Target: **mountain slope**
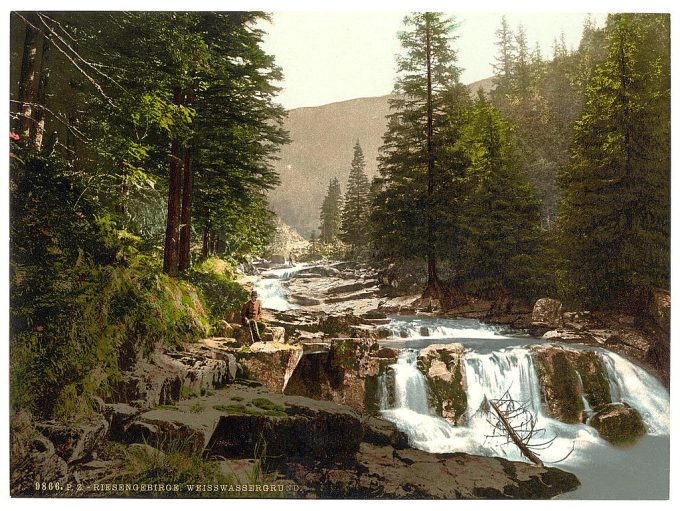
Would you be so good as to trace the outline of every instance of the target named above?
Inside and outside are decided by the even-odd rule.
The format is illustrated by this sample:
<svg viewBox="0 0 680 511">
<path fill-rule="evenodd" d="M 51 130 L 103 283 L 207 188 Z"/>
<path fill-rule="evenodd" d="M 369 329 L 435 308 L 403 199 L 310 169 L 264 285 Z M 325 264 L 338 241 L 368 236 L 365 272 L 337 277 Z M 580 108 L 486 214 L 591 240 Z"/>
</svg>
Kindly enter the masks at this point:
<svg viewBox="0 0 680 511">
<path fill-rule="evenodd" d="M 366 160 L 366 169 L 370 179 L 377 173 L 377 156 L 386 127 L 386 116 L 389 112 L 389 95 L 349 100 L 316 107 L 297 108 L 289 111 L 286 126 L 293 142 L 283 148 L 276 167 L 281 179 L 281 185 L 271 192 L 269 198 L 271 208 L 289 225 L 305 236 L 318 227 L 319 209 L 331 178 L 338 177 L 344 192 L 352 158 L 354 143 L 358 140 L 362 147 Z M 489 92 L 493 80 L 489 78 L 470 84 L 471 94 L 479 89 Z"/>
</svg>

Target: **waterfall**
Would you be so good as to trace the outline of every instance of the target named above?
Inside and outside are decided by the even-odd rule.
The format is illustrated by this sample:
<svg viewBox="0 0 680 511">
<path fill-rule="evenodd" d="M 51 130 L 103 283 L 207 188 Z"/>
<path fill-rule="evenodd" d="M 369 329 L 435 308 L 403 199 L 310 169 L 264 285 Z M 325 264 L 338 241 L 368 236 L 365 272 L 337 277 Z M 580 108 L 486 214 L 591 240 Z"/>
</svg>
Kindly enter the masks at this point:
<svg viewBox="0 0 680 511">
<path fill-rule="evenodd" d="M 565 424 L 546 416 L 543 411 L 539 381 L 529 349 L 525 347 L 514 347 L 485 353 L 466 350 L 463 361 L 468 408 L 466 425 L 457 427 L 434 415 L 429 408 L 427 380 L 417 367 L 418 351 L 403 349 L 396 363 L 390 366 L 394 374 L 394 390 L 386 388 L 386 379 L 382 379 L 383 385 L 381 400 L 382 414 L 408 435 L 412 446 L 430 452 L 467 452 L 472 454 L 495 455 L 514 460 L 525 460 L 515 445 L 503 439 L 491 438 L 493 430 L 485 414 L 479 411 L 485 398 L 500 398 L 507 390 L 513 399 L 523 403 L 537 419 L 536 428 L 545 430 L 534 439 L 538 442 L 555 439 L 545 450 L 538 451 L 541 458 L 548 463 L 562 459 L 574 449 L 569 458 L 570 463 L 584 463 L 591 458 L 593 449 L 612 449 L 593 428 L 585 424 Z M 642 369 L 613 353 L 598 350 L 608 372 L 612 388 L 613 399 L 627 402 L 641 412 L 651 435 L 669 435 L 669 394 L 661 384 Z M 394 395 L 394 408 L 388 408 L 385 396 L 391 390 Z"/>
<path fill-rule="evenodd" d="M 641 368 L 635 365 L 624 358 L 612 352 L 602 351 L 600 355 L 608 374 L 613 402 L 625 402 L 640 412 L 648 428 L 648 433 L 654 435 L 670 435 L 670 398 L 669 393 L 661 383 Z"/>
</svg>

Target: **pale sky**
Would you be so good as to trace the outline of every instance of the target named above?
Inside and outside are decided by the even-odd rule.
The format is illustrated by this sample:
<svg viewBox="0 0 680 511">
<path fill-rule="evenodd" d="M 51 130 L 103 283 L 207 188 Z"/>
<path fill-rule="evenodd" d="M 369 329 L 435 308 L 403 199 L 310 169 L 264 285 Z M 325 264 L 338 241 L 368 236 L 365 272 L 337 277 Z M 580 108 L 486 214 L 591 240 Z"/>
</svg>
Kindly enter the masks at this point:
<svg viewBox="0 0 680 511">
<path fill-rule="evenodd" d="M 392 12 L 273 12 L 272 23 L 263 23 L 262 28 L 267 32 L 263 48 L 275 57 L 284 74 L 283 89 L 278 100 L 287 109 L 305 106 L 315 106 L 348 99 L 389 94 L 392 90 L 395 76 L 395 55 L 401 50 L 396 33 L 403 29 L 402 21 L 405 13 Z M 456 33 L 459 37 L 453 45 L 458 49 L 459 66 L 463 68 L 462 82 L 469 83 L 491 76 L 496 49 L 494 43 L 496 39 L 495 32 L 500 26 L 502 13 L 466 13 L 454 14 L 460 25 Z M 563 30 L 567 46 L 577 47 L 586 14 L 574 13 L 524 13 L 514 12 L 506 15 L 512 30 L 521 23 L 526 30 L 531 50 L 538 41 L 544 56 L 552 54 L 553 41 Z M 604 24 L 606 14 L 593 14 L 594 19 L 600 27 Z"/>
</svg>

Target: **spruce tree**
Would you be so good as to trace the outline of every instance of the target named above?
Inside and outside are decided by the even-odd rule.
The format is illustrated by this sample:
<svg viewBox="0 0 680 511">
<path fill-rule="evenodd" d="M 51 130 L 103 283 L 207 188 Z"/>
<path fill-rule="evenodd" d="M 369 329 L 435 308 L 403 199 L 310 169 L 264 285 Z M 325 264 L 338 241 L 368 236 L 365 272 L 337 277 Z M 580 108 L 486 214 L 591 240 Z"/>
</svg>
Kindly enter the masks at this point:
<svg viewBox="0 0 680 511">
<path fill-rule="evenodd" d="M 490 292 L 500 288 L 516 296 L 529 296 L 541 286 L 542 277 L 537 267 L 537 255 L 541 238 L 540 225 L 540 204 L 535 193 L 521 173 L 510 137 L 511 127 L 480 91 L 471 112 L 460 143 L 464 148 L 470 162 L 465 174 L 465 195 L 460 220 L 465 239 L 457 259 L 461 276 L 466 282 L 468 289 L 478 292 Z"/>
<path fill-rule="evenodd" d="M 462 170 L 459 154 L 451 150 L 457 138 L 461 120 L 461 113 L 469 101 L 467 89 L 459 83 L 460 70 L 456 65 L 456 53 L 450 44 L 454 37 L 455 21 L 438 13 L 413 13 L 404 19 L 408 30 L 399 34 L 405 54 L 397 59 L 399 73 L 394 90 L 395 96 L 390 102 L 391 113 L 388 117 L 388 125 L 379 159 L 382 189 L 377 195 L 372 216 L 376 248 L 383 256 L 422 257 L 427 261 L 427 284 L 423 296 L 442 300 L 443 306 L 447 294 L 437 274 L 437 260 L 450 249 L 453 229 L 448 228 L 455 213 L 456 189 L 455 180 Z"/>
<path fill-rule="evenodd" d="M 364 244 L 366 240 L 367 224 L 369 209 L 369 198 L 370 186 L 368 178 L 365 172 L 365 158 L 358 140 L 354 147 L 354 152 L 346 189 L 345 200 L 342 211 L 341 219 L 340 238 L 346 243 L 351 245 L 353 249 Z"/>
<path fill-rule="evenodd" d="M 327 193 L 322 204 L 320 216 L 320 233 L 319 240 L 326 244 L 335 242 L 338 238 L 340 228 L 341 216 L 341 190 L 339 182 L 337 178 L 331 178 Z"/>
<path fill-rule="evenodd" d="M 669 271 L 670 199 L 670 40 L 668 15 L 616 14 L 607 17 L 607 57 L 597 68 L 587 90 L 584 112 L 577 124 L 570 163 L 561 176 L 563 195 L 559 222 L 563 259 L 559 282 L 564 296 L 583 305 L 596 305 L 651 286 L 668 286 Z"/>
</svg>

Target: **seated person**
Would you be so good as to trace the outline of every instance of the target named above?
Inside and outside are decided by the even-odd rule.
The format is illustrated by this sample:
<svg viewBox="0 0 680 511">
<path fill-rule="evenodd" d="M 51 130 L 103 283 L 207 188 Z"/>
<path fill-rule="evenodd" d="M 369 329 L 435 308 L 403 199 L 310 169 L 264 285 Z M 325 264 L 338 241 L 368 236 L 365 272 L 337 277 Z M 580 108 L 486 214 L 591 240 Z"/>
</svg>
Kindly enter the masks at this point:
<svg viewBox="0 0 680 511">
<path fill-rule="evenodd" d="M 253 290 L 251 293 L 251 298 L 246 302 L 244 304 L 241 310 L 241 321 L 244 326 L 248 326 L 250 332 L 252 342 L 261 342 L 261 336 L 260 331 L 265 329 L 265 325 L 261 322 L 262 308 L 261 303 L 258 297 L 257 291 Z"/>
</svg>

